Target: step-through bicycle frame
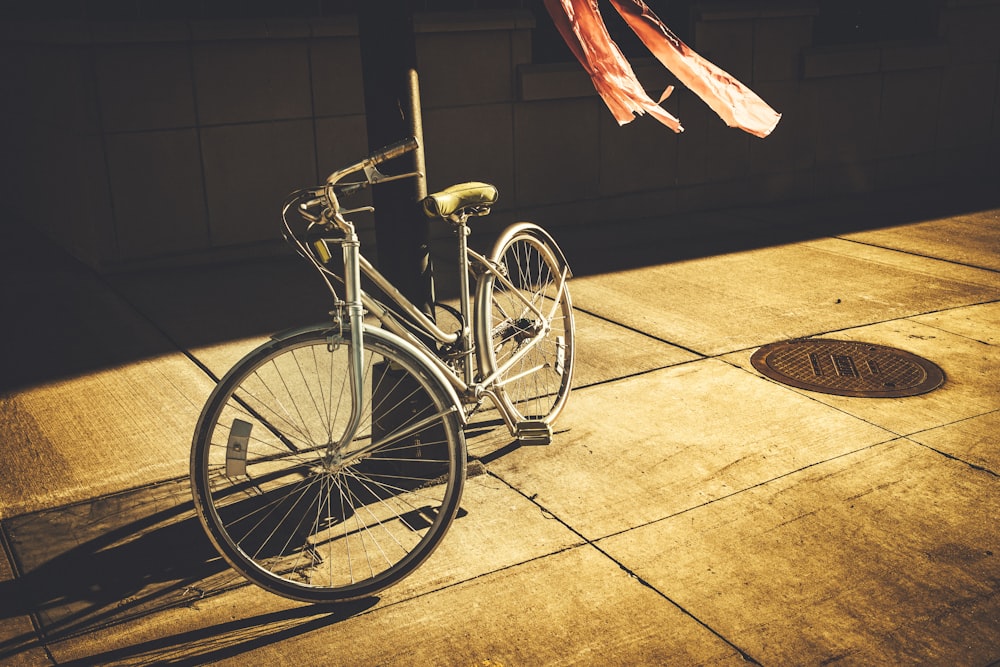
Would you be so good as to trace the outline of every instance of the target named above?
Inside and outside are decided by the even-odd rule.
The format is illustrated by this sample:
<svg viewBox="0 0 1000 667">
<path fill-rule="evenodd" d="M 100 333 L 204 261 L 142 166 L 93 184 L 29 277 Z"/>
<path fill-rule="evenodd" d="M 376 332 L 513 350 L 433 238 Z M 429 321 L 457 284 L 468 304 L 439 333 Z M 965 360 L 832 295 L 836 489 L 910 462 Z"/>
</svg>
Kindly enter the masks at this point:
<svg viewBox="0 0 1000 667">
<path fill-rule="evenodd" d="M 455 392 L 462 422 L 489 396 L 513 436 L 519 432 L 516 419 L 495 391 L 502 385 L 538 371 L 541 367 L 530 368 L 499 383 L 498 379 L 544 339 L 551 330 L 551 321 L 560 309 L 570 272 L 562 252 L 549 234 L 534 223 L 519 223 L 506 230 L 496 246 L 517 232 L 528 230 L 543 239 L 559 259 L 562 268 L 551 309 L 546 314 L 520 292 L 505 274 L 502 266 L 496 266 L 490 259 L 468 247 L 468 217 L 489 212 L 464 210 L 445 218 L 454 225 L 458 241 L 459 297 L 462 329 L 457 332 L 447 333 L 409 300 L 362 255 L 354 224 L 344 216 L 373 209 L 369 207 L 347 210 L 341 208 L 337 189 L 351 194 L 365 187 L 390 180 L 422 176 L 417 172 L 385 177 L 376 168 L 377 164 L 417 148 L 414 140 L 407 140 L 331 174 L 322 190 L 304 191 L 309 201 L 290 198 L 283 213 L 287 234 L 322 276 L 335 300 L 334 323 L 348 323 L 351 334 L 351 383 L 356 405 L 361 405 L 362 385 L 364 319 L 367 312 L 377 319 L 384 328 L 417 348 Z M 485 377 L 477 377 L 475 370 L 483 372 L 488 366 L 486 347 L 492 345 L 491 332 L 477 325 L 485 320 L 486 294 L 472 296 L 470 274 L 474 266 L 511 291 L 543 326 L 510 357 Z M 441 345 L 456 345 L 463 360 L 461 374 L 413 331 L 418 331 Z M 362 273 L 401 310 L 406 319 L 404 324 L 393 311 L 361 289 Z M 286 216 L 296 200 L 298 213 L 310 223 L 305 244 L 292 231 Z M 341 245 L 343 261 L 343 277 L 326 266 L 332 258 L 329 245 Z M 340 184 L 341 179 L 356 172 L 364 172 L 365 181 Z M 359 427 L 360 414 L 352 414 L 351 428 L 345 434 L 345 443 Z M 343 282 L 344 300 L 340 299 L 330 278 Z M 480 310 L 473 313 L 474 302 Z M 311 211 L 320 208 L 318 215 Z"/>
</svg>

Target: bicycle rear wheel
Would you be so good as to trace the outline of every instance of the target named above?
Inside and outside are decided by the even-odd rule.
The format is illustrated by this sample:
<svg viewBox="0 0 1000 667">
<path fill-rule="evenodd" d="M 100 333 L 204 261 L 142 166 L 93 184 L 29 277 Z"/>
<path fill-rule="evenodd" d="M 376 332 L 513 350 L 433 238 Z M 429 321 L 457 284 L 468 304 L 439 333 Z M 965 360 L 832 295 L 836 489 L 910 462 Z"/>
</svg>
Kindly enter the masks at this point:
<svg viewBox="0 0 1000 667">
<path fill-rule="evenodd" d="M 517 354 L 524 353 L 516 362 L 500 373 L 496 383 L 497 394 L 508 412 L 522 422 L 541 421 L 550 424 L 564 407 L 571 388 L 575 350 L 574 340 L 575 328 L 571 299 L 564 272 L 565 263 L 547 235 L 534 225 L 523 225 L 499 238 L 491 258 L 507 278 L 510 286 L 487 271 L 477 289 L 477 323 L 481 367 L 486 375 L 501 369 Z"/>
<path fill-rule="evenodd" d="M 314 328 L 263 344 L 234 367 L 213 392 L 200 417 L 193 441 L 191 470 L 195 509 L 209 537 L 224 558 L 249 580 L 278 595 L 310 602 L 328 602 L 364 597 L 400 581 L 422 563 L 438 545 L 457 512 L 465 477 L 465 444 L 459 414 L 448 391 L 416 355 L 379 330 L 364 330 L 364 381 L 361 430 L 340 447 L 351 412 L 352 393 L 348 370 L 351 332 Z"/>
</svg>

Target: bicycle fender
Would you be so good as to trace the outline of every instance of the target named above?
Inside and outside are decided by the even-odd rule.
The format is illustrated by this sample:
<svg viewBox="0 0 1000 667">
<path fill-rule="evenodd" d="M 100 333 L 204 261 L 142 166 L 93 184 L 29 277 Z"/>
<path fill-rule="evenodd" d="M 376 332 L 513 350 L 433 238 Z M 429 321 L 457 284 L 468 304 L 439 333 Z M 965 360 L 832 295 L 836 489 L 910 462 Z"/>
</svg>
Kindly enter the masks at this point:
<svg viewBox="0 0 1000 667">
<path fill-rule="evenodd" d="M 463 426 L 467 423 L 465 412 L 462 408 L 462 403 L 454 386 L 440 369 L 432 363 L 426 363 L 426 369 L 441 386 L 457 408 L 460 420 Z M 427 352 L 420 349 L 416 346 L 397 335 L 389 331 L 379 328 L 365 326 L 364 336 L 370 336 L 391 342 L 407 350 L 418 359 L 427 356 Z"/>
<path fill-rule="evenodd" d="M 319 329 L 327 329 L 331 331 L 340 330 L 336 324 L 328 323 L 319 323 L 307 325 L 286 329 L 273 334 L 269 337 L 271 341 L 280 342 L 304 333 Z"/>
<path fill-rule="evenodd" d="M 519 222 L 511 225 L 503 230 L 496 242 L 490 255 L 491 258 L 496 258 L 502 248 L 512 236 L 523 231 L 530 233 L 538 237 L 546 243 L 553 251 L 559 260 L 567 269 L 567 278 L 571 278 L 573 274 L 565 255 L 550 233 L 535 223 L 527 222 Z"/>
<path fill-rule="evenodd" d="M 416 346 L 395 334 L 380 328 L 364 326 L 363 337 L 380 339 L 403 349 L 418 359 L 427 356 L 427 352 L 420 350 Z M 459 420 L 464 427 L 467 423 L 466 414 L 461 401 L 453 385 L 439 368 L 431 363 L 426 363 L 425 370 L 439 385 L 458 409 Z M 270 340 L 277 342 L 317 330 L 332 333 L 341 333 L 341 329 L 337 325 L 326 322 L 302 326 L 281 331 L 272 335 Z M 343 326 L 343 332 L 345 340 L 349 340 L 350 326 Z"/>
</svg>

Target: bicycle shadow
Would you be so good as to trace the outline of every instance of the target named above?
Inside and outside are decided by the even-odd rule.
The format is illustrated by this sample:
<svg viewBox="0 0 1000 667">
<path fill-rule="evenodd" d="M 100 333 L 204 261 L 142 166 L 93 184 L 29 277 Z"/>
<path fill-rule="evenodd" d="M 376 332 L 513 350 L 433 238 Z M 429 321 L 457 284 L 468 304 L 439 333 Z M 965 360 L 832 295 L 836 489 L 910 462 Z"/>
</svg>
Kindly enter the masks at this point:
<svg viewBox="0 0 1000 667">
<path fill-rule="evenodd" d="M 251 585 L 219 556 L 208 539 L 194 511 L 189 480 L 185 477 L 69 506 L 22 515 L 2 521 L 0 537 L 19 576 L 0 583 L 0 621 L 31 616 L 38 631 L 0 638 L 0 663 L 37 648 L 180 608 L 195 608 L 201 600 Z M 374 596 L 348 603 L 305 605 L 177 634 L 115 650 L 87 659 L 101 663 L 137 657 L 179 664 L 225 658 L 352 617 L 376 605 L 381 598 Z M 517 441 L 511 441 L 502 421 L 492 415 L 482 415 L 470 427 L 468 436 L 487 440 L 484 456 L 476 457 L 482 466 L 519 448 Z M 286 535 L 256 526 L 244 536 L 251 541 L 259 532 L 284 544 L 293 542 Z M 306 496 L 289 501 L 306 513 L 316 504 Z M 355 496 L 363 498 L 362 489 L 354 489 Z M 375 457 L 371 462 L 375 467 L 383 464 Z M 467 515 L 461 508 L 456 518 Z"/>
<path fill-rule="evenodd" d="M 194 513 L 187 480 L 165 483 L 78 505 L 24 515 L 3 522 L 5 536 L 20 576 L 0 584 L 0 620 L 33 615 L 42 642 L 48 644 L 176 608 L 191 607 L 204 598 L 249 585 L 214 551 Z M 350 605 L 305 607 L 235 622 L 224 631 L 246 636 L 256 643 L 281 640 L 269 631 L 256 638 L 254 629 L 261 624 L 288 623 L 287 631 L 294 633 L 298 619 L 322 613 L 326 624 L 376 605 L 378 598 L 369 598 Z M 190 642 L 212 637 L 212 646 L 218 647 L 217 638 L 205 629 L 120 650 L 129 655 L 176 649 L 191 651 Z M 39 640 L 32 632 L 0 641 L 0 662 L 39 645 Z M 238 646 L 225 649 L 239 653 Z"/>
<path fill-rule="evenodd" d="M 363 613 L 378 602 L 378 598 L 368 598 L 357 601 L 322 605 L 311 605 L 265 613 L 190 630 L 89 656 L 85 659 L 86 664 L 111 664 L 126 661 L 144 664 L 201 665 L 232 658 L 257 649 L 311 633 Z M 74 662 L 61 664 L 78 664 Z"/>
</svg>

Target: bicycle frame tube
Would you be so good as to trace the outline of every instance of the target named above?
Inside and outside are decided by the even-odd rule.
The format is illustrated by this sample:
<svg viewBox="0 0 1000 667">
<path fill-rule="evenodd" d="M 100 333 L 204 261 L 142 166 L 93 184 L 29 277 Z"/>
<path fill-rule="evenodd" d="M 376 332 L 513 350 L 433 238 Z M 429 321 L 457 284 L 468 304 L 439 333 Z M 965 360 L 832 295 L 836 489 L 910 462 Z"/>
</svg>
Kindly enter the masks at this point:
<svg viewBox="0 0 1000 667">
<path fill-rule="evenodd" d="M 439 369 L 458 392 L 468 393 L 473 384 L 471 361 L 472 350 L 470 345 L 466 344 L 464 349 L 467 356 L 464 377 L 459 377 L 451 367 L 446 363 L 408 328 L 399 322 L 391 312 L 362 291 L 361 297 L 365 308 L 388 330 L 424 351 L 428 359 Z M 462 334 L 444 332 L 434 322 L 415 306 L 396 288 L 365 258 L 359 254 L 358 261 L 361 271 L 405 313 L 418 328 L 440 343 L 449 344 L 456 342 Z M 469 304 L 462 304 L 463 317 L 468 321 Z M 464 279 L 467 285 L 468 278 L 466 273 Z"/>
<path fill-rule="evenodd" d="M 458 339 L 458 334 L 449 334 L 440 329 L 434 322 L 415 306 L 394 286 L 362 255 L 357 255 L 361 271 L 383 292 L 396 304 L 425 332 L 442 344 L 453 343 Z M 390 323 L 385 321 L 392 317 L 387 310 L 381 308 L 364 293 L 361 298 L 365 301 L 365 307 L 391 330 L 394 330 Z"/>
<path fill-rule="evenodd" d="M 505 372 L 514 365 L 545 337 L 551 329 L 551 321 L 560 307 L 568 276 L 568 266 L 564 266 L 560 278 L 559 287 L 557 293 L 553 299 L 552 307 L 548 314 L 544 314 L 513 285 L 508 278 L 487 263 L 487 270 L 516 296 L 535 316 L 545 323 L 544 329 L 516 352 L 502 365 L 487 377 L 480 380 L 483 385 L 490 386 L 494 384 L 497 377 Z M 479 332 L 479 345 L 488 345 L 491 337 L 491 332 Z M 506 382 L 510 382 L 540 369 L 536 367 L 523 372 L 514 377 L 508 378 Z M 483 308 L 488 308 L 489 304 L 479 304 Z M 481 313 L 479 319 L 485 319 Z M 480 256 L 479 261 L 486 261 Z"/>
<path fill-rule="evenodd" d="M 384 328 L 424 353 L 424 357 L 454 389 L 460 402 L 479 404 L 484 397 L 490 397 L 512 434 L 518 427 L 497 394 L 498 378 L 522 360 L 551 330 L 551 321 L 560 307 L 569 270 L 565 265 L 559 277 L 559 286 L 549 313 L 542 313 L 541 304 L 534 304 L 491 260 L 469 248 L 467 242 L 468 229 L 463 223 L 457 228 L 460 302 L 463 325 L 462 331 L 448 334 L 410 301 L 361 254 L 359 241 L 352 223 L 344 219 L 335 206 L 330 219 L 345 235 L 335 241 L 342 246 L 344 273 L 345 300 L 337 305 L 346 311 L 351 331 L 350 382 L 354 399 L 344 442 L 329 445 L 331 456 L 342 450 L 360 428 L 364 375 L 364 318 L 366 310 L 381 322 Z M 544 324 L 538 335 L 524 342 L 515 353 L 487 377 L 475 379 L 473 363 L 483 372 L 484 351 L 493 344 L 492 332 L 476 329 L 474 342 L 472 324 L 486 322 L 491 304 L 481 303 L 477 294 L 476 312 L 472 313 L 472 296 L 470 292 L 470 264 L 475 261 L 491 279 L 497 281 L 524 305 L 526 313 Z M 460 342 L 465 361 L 461 375 L 412 331 L 414 327 L 445 346 Z M 395 313 L 366 294 L 360 285 L 362 273 L 402 311 L 403 322 Z M 521 371 L 503 383 L 514 381 L 542 368 L 537 367 Z"/>
<path fill-rule="evenodd" d="M 360 252 L 360 243 L 352 225 L 345 228 L 345 236 L 342 245 L 344 268 L 345 302 L 351 329 L 351 353 L 349 361 L 350 382 L 354 399 L 351 403 L 351 413 L 343 441 L 337 444 L 335 450 L 332 442 L 329 446 L 331 455 L 337 451 L 341 451 L 354 437 L 360 428 L 363 397 L 364 363 L 363 336 L 363 327 L 364 309 L 361 297 L 359 262 Z"/>
<path fill-rule="evenodd" d="M 493 395 L 489 388 L 496 379 L 517 363 L 543 339 L 550 329 L 549 323 L 559 308 L 568 276 L 568 266 L 564 267 L 560 280 L 559 288 L 549 313 L 544 313 L 518 290 L 488 259 L 460 242 L 460 304 L 465 326 L 461 333 L 445 333 L 398 290 L 360 253 L 356 253 L 357 263 L 361 271 L 403 311 L 422 330 L 440 343 L 455 343 L 460 336 L 466 337 L 464 348 L 467 358 L 464 377 L 457 376 L 456 372 L 395 318 L 392 313 L 362 292 L 361 297 L 365 307 L 385 328 L 427 352 L 428 357 L 460 393 L 467 393 L 478 388 L 476 394 Z M 469 279 L 470 258 L 479 264 L 518 298 L 534 317 L 546 322 L 546 327 L 539 334 L 524 345 L 501 366 L 488 376 L 474 383 L 471 359 L 473 353 L 469 325 L 472 318 Z M 478 332 L 478 345 L 489 345 L 491 337 L 488 332 Z M 514 380 L 539 369 L 534 367 L 508 380 Z M 509 419 L 504 415 L 506 421 L 510 427 Z M 501 402 L 493 400 L 499 406 Z"/>
</svg>

